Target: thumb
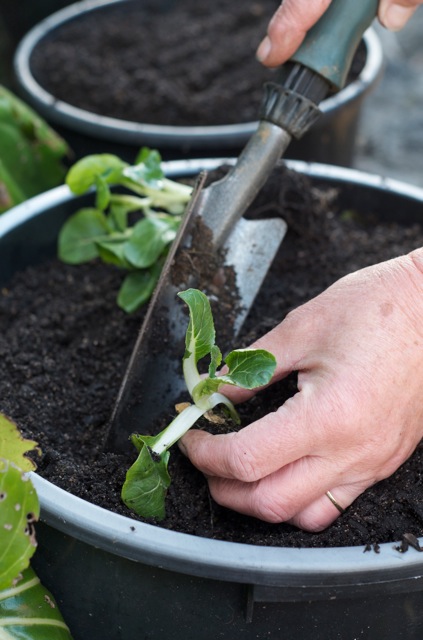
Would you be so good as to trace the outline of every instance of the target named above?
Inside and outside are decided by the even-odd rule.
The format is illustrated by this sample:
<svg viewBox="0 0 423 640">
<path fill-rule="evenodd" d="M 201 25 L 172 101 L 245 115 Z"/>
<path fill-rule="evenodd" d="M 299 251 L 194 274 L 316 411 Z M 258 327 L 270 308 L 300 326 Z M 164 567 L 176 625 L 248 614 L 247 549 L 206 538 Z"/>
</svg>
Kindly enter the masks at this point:
<svg viewBox="0 0 423 640">
<path fill-rule="evenodd" d="M 276 67 L 290 58 L 297 50 L 301 44 L 307 32 L 323 14 L 330 4 L 332 0 L 321 0 L 317 2 L 310 2 L 310 0 L 284 0 L 273 16 L 269 24 L 267 35 L 260 44 L 256 54 L 259 61 L 269 67 Z"/>
</svg>

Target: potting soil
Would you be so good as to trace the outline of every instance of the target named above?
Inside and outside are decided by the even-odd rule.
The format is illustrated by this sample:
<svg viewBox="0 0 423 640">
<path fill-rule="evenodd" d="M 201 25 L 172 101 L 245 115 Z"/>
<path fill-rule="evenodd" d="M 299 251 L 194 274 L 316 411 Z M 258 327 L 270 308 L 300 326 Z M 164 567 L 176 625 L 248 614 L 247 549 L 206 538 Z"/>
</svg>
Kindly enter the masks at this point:
<svg viewBox="0 0 423 640">
<path fill-rule="evenodd" d="M 195 0 L 164 0 L 160 2 L 127 2 L 88 13 L 57 28 L 35 47 L 31 60 L 32 71 L 37 81 L 57 99 L 90 112 L 129 121 L 172 126 L 206 126 L 249 122 L 258 120 L 263 82 L 276 80 L 275 71 L 263 67 L 255 58 L 255 51 L 279 2 L 275 0 L 257 0 L 235 3 L 228 0 L 217 0 L 212 3 L 202 3 Z M 365 50 L 362 45 L 356 53 L 348 81 L 358 76 L 364 64 Z"/>
<path fill-rule="evenodd" d="M 143 311 L 128 315 L 118 308 L 115 300 L 123 275 L 118 269 L 96 262 L 78 266 L 65 265 L 53 258 L 16 274 L 0 294 L 0 410 L 16 422 L 26 437 L 34 438 L 41 446 L 43 456 L 37 461 L 39 474 L 73 494 L 115 512 L 137 519 L 120 501 L 120 492 L 126 471 L 137 454 L 120 455 L 103 451 L 105 432 L 128 359 L 138 332 Z M 371 212 L 343 211 L 338 207 L 336 190 L 311 187 L 307 177 L 289 171 L 272 177 L 255 202 L 249 215 L 282 215 L 288 223 L 289 231 L 245 326 L 237 347 L 246 345 L 279 323 L 290 310 L 315 296 L 340 277 L 355 270 L 402 254 L 423 245 L 423 229 L 418 225 L 383 224 L 372 219 Z M 326 531 L 316 534 L 306 533 L 285 524 L 270 525 L 220 507 L 210 497 L 205 479 L 174 446 L 172 450 L 170 466 L 172 481 L 166 501 L 167 517 L 159 526 L 200 536 L 265 545 L 308 547 L 358 545 L 371 545 L 401 539 L 406 532 L 418 536 L 423 533 L 422 449 L 418 449 L 408 461 L 391 477 L 370 488 Z M 276 407 L 296 392 L 296 376 L 290 376 L 240 407 L 242 427 Z M 201 426 L 210 430 L 220 428 L 206 422 Z M 151 425 L 153 434 L 163 426 Z M 221 344 L 225 336 L 217 335 L 217 343 Z"/>
</svg>

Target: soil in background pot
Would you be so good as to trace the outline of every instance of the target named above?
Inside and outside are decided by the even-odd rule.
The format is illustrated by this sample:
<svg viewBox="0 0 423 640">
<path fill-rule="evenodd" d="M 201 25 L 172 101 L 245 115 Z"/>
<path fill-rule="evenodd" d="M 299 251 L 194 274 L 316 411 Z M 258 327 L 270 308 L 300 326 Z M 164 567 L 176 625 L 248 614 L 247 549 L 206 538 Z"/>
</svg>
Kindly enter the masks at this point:
<svg viewBox="0 0 423 640">
<path fill-rule="evenodd" d="M 119 499 L 126 470 L 135 457 L 103 453 L 101 447 L 107 424 L 140 323 L 143 312 L 128 316 L 117 307 L 114 300 L 123 275 L 119 271 L 96 262 L 82 266 L 68 266 L 53 259 L 16 274 L 0 296 L 0 410 L 18 423 L 25 435 L 39 441 L 43 452 L 39 465 L 39 474 L 75 495 L 120 514 L 131 515 Z M 340 277 L 359 268 L 397 256 L 423 245 L 423 227 L 374 222 L 370 227 L 351 212 L 340 211 L 335 190 L 312 187 L 307 177 L 285 170 L 282 179 L 280 170 L 268 182 L 251 209 L 250 216 L 283 215 L 289 226 L 289 231 L 248 320 L 238 346 L 246 345 L 281 321 L 288 311 L 316 295 Z M 159 526 L 200 536 L 264 545 L 320 547 L 374 544 L 401 539 L 404 533 L 423 534 L 422 448 L 418 450 L 393 476 L 368 490 L 327 530 L 318 534 L 305 533 L 285 524 L 270 525 L 219 507 L 210 497 L 204 477 L 173 447 L 171 459 L 172 482 L 167 499 L 167 517 Z M 291 376 L 240 407 L 244 426 L 280 404 L 297 391 L 295 377 Z"/>
<path fill-rule="evenodd" d="M 200 3 L 196 0 L 159 2 L 127 2 L 86 14 L 59 27 L 35 47 L 31 60 L 32 71 L 37 81 L 57 99 L 91 112 L 124 120 L 151 124 L 177 126 L 207 126 L 257 121 L 263 82 L 275 79 L 275 72 L 265 68 L 255 59 L 255 51 L 279 2 L 275 0 L 253 0 L 235 3 L 228 0 L 218 0 L 212 3 Z M 356 54 L 348 81 L 359 76 L 365 60 L 365 48 L 362 44 Z"/>
</svg>

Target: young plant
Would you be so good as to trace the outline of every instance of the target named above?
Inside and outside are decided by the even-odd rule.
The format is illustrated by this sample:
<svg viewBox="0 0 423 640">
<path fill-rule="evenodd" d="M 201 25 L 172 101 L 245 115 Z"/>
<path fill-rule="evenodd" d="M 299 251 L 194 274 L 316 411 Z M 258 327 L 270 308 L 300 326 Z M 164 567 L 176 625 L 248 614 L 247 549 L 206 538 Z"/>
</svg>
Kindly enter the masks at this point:
<svg viewBox="0 0 423 640">
<path fill-rule="evenodd" d="M 142 148 L 133 167 L 115 155 L 103 154 L 86 156 L 71 167 L 66 177 L 66 183 L 74 194 L 81 195 L 92 188 L 96 189 L 95 206 L 80 209 L 65 222 L 60 232 L 58 242 L 58 255 L 62 261 L 72 264 L 80 264 L 96 258 L 128 271 L 120 289 L 117 300 L 119 306 L 129 313 L 134 311 L 149 299 L 157 282 L 169 245 L 175 238 L 185 207 L 191 196 L 192 188 L 166 178 L 162 171 L 160 154 L 154 150 Z M 128 214 L 141 211 L 143 217 L 131 225 Z M 122 187 L 128 192 L 116 194 L 111 187 Z"/>
<path fill-rule="evenodd" d="M 15 424 L 0 413 L 0 638 L 6 640 L 27 638 L 33 640 L 71 640 L 71 634 L 60 613 L 52 594 L 44 587 L 30 565 L 30 560 L 36 549 L 35 523 L 39 516 L 39 503 L 35 489 L 27 473 L 36 467 L 26 455 L 27 452 L 37 450 L 36 442 L 22 438 Z"/>
<path fill-rule="evenodd" d="M 169 448 L 190 429 L 200 417 L 220 404 L 224 406 L 233 420 L 239 425 L 239 416 L 232 402 L 218 390 L 223 385 L 231 385 L 251 389 L 268 384 L 272 377 L 276 366 L 275 357 L 267 351 L 259 349 L 243 349 L 231 351 L 224 360 L 227 369 L 224 374 L 216 376 L 217 368 L 222 364 L 222 354 L 215 342 L 215 329 L 209 301 L 203 293 L 192 288 L 177 294 L 188 306 L 190 315 L 185 342 L 186 347 L 182 362 L 184 378 L 193 403 L 189 405 L 161 432 L 155 436 L 132 435 L 131 440 L 138 452 L 138 458 L 128 471 L 122 490 L 122 498 L 125 504 L 139 515 L 148 518 L 164 519 L 165 515 L 165 497 L 171 480 L 168 472 Z M 210 357 L 207 377 L 201 376 L 198 370 L 198 361 L 206 356 Z"/>
</svg>

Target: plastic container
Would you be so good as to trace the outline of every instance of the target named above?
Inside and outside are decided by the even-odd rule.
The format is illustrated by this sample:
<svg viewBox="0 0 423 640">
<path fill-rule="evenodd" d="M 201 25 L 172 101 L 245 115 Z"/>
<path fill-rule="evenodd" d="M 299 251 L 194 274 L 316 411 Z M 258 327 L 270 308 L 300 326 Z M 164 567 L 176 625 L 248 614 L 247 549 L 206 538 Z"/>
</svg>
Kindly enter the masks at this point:
<svg viewBox="0 0 423 640">
<path fill-rule="evenodd" d="M 54 31 L 69 21 L 82 20 L 86 15 L 111 9 L 120 3 L 126 3 L 132 0 L 84 0 L 55 13 L 31 29 L 19 44 L 14 57 L 14 70 L 19 89 L 23 97 L 53 126 L 68 140 L 77 157 L 96 152 L 113 152 L 132 162 L 140 147 L 145 145 L 160 150 L 165 159 L 224 155 L 236 157 L 257 127 L 257 122 L 210 126 L 180 126 L 158 125 L 127 121 L 99 115 L 76 107 L 59 100 L 43 88 L 35 79 L 31 69 L 31 57 L 35 48 L 41 46 L 44 39 L 54 37 Z M 353 159 L 355 143 L 362 102 L 378 81 L 383 69 L 383 54 L 380 40 L 374 29 L 370 28 L 362 37 L 366 52 L 364 67 L 357 78 L 336 94 L 321 103 L 322 116 L 308 133 L 299 141 L 293 140 L 287 152 L 287 157 L 351 167 Z"/>
<path fill-rule="evenodd" d="M 196 640 L 278 638 L 309 640 L 365 639 L 372 640 L 421 640 L 423 633 L 423 555 L 412 549 L 401 555 L 393 543 L 381 544 L 379 553 L 363 553 L 363 547 L 312 549 L 263 547 L 196 537 L 156 527 L 114 514 L 67 493 L 33 473 L 33 479 L 40 499 L 42 521 L 37 528 L 39 545 L 33 564 L 45 584 L 55 595 L 75 640 L 116 640 L 132 638 Z M 50 255 L 55 251 L 57 234 L 66 216 L 90 196 L 79 197 L 77 203 L 66 187 L 60 187 L 30 200 L 0 217 L 0 286 L 5 286 L 14 271 Z M 336 187 L 340 192 L 340 206 L 372 212 L 407 225 L 423 219 L 423 190 L 406 184 L 353 170 L 300 162 L 288 162 L 289 167 L 310 176 L 314 185 Z M 166 171 L 172 177 L 196 173 L 201 169 L 211 169 L 222 162 L 218 160 L 167 162 Z"/>
</svg>

